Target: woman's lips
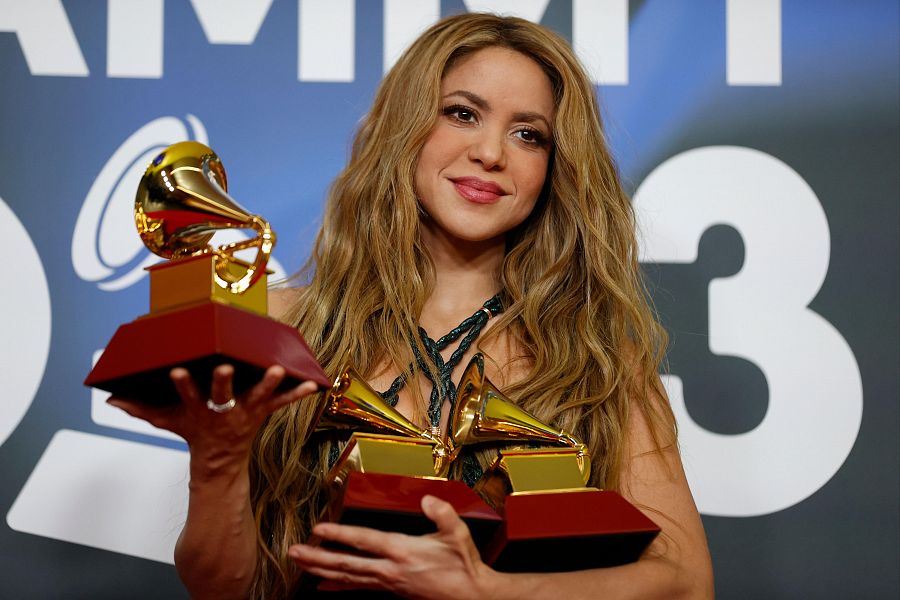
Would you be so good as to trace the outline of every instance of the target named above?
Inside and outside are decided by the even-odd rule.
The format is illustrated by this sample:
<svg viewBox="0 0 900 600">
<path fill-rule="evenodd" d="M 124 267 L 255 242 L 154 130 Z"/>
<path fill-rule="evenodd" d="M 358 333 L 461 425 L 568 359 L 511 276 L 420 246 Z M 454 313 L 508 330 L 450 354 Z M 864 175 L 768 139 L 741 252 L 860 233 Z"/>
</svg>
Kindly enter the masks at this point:
<svg viewBox="0 0 900 600">
<path fill-rule="evenodd" d="M 473 177 L 464 177 L 460 178 L 453 178 L 451 181 L 458 193 L 466 199 L 473 202 L 485 204 L 497 202 L 503 196 L 507 194 L 500 186 L 492 182 L 483 180 Z"/>
</svg>

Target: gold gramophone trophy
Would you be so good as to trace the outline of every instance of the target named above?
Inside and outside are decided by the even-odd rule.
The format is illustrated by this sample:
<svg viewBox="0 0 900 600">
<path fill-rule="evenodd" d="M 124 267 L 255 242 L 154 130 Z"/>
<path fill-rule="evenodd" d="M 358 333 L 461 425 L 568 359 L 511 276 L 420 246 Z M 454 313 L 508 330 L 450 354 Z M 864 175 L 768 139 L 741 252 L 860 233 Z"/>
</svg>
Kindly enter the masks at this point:
<svg viewBox="0 0 900 600">
<path fill-rule="evenodd" d="M 196 141 L 176 143 L 160 153 L 147 169 L 139 185 L 133 211 L 138 232 L 147 249 L 168 260 L 150 268 L 150 312 L 119 328 L 84 383 L 121 397 L 156 404 L 178 403 L 179 399 L 168 373 L 175 366 L 187 367 L 200 386 L 208 389 L 212 368 L 227 362 L 235 367 L 233 390 L 236 395 L 257 382 L 267 367 L 280 364 L 288 374 L 281 386 L 284 390 L 308 379 L 317 382 L 323 390 L 331 384 L 297 330 L 267 317 L 266 266 L 276 238 L 266 220 L 249 213 L 227 194 L 226 174 L 220 160 L 210 148 Z M 248 229 L 257 235 L 250 239 L 217 247 L 208 244 L 215 233 L 223 229 Z M 252 263 L 233 256 L 236 251 L 254 248 L 258 251 Z"/>
<path fill-rule="evenodd" d="M 506 399 L 484 375 L 484 358 L 477 353 L 467 367 L 458 385 L 457 400 L 451 420 L 451 440 L 455 448 L 486 442 L 505 442 L 511 444 L 535 444 L 542 447 L 501 451 L 476 485 L 474 489 L 502 514 L 504 521 L 499 534 L 484 552 L 485 560 L 496 570 L 514 572 L 559 572 L 620 565 L 635 561 L 661 529 L 639 510 L 615 492 L 586 487 L 590 474 L 590 457 L 584 444 L 567 432 L 552 428 Z"/>
<path fill-rule="evenodd" d="M 326 478 L 332 492 L 328 520 L 415 535 L 434 532 L 434 524 L 421 513 L 421 499 L 426 493 L 450 502 L 469 527 L 477 547 L 482 548 L 492 540 L 500 524 L 500 516 L 463 482 L 446 479 L 451 457 L 449 451 L 441 436 L 430 430 L 418 427 L 388 404 L 351 368 L 347 366 L 335 380 L 331 390 L 325 394 L 318 409 L 316 432 L 345 429 L 353 431 L 347 444 Z"/>
</svg>

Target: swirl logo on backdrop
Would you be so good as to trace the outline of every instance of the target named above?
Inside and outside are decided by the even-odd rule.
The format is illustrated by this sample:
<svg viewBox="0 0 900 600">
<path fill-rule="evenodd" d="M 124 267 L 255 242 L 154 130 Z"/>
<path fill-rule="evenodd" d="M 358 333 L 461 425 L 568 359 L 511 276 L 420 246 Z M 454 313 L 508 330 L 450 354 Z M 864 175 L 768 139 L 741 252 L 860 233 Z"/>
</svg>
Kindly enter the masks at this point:
<svg viewBox="0 0 900 600">
<path fill-rule="evenodd" d="M 144 268 L 160 260 L 154 255 L 147 253 L 142 242 L 135 232 L 133 212 L 135 189 L 146 167 L 161 150 L 175 142 L 186 140 L 194 140 L 208 145 L 206 129 L 198 118 L 189 114 L 183 120 L 170 116 L 155 119 L 137 130 L 118 147 L 101 170 L 87 194 L 77 220 L 72 240 L 72 261 L 75 272 L 85 281 L 95 282 L 102 291 L 114 291 L 126 288 L 140 280 L 144 275 Z"/>
</svg>

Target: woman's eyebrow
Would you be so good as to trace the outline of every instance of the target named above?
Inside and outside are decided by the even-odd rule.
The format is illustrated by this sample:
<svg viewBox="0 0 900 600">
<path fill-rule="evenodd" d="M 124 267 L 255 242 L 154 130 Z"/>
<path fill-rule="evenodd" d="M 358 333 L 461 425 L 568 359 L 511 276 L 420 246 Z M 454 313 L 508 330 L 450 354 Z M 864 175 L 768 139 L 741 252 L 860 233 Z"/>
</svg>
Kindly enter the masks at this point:
<svg viewBox="0 0 900 600">
<path fill-rule="evenodd" d="M 547 129 L 551 130 L 552 128 L 548 119 L 543 114 L 536 112 L 518 112 L 513 114 L 513 121 L 520 121 L 528 123 L 533 123 L 537 121 L 542 121 Z"/>
<path fill-rule="evenodd" d="M 472 92 L 465 90 L 455 90 L 443 96 L 445 100 L 453 96 L 460 96 L 465 98 L 477 108 L 486 111 L 491 111 L 490 103 L 484 98 Z M 531 123 L 538 121 L 542 121 L 548 129 L 552 129 L 548 118 L 539 112 L 524 111 L 526 112 L 517 112 L 513 114 L 513 120 Z"/>
<path fill-rule="evenodd" d="M 475 107 L 484 110 L 490 110 L 490 105 L 488 101 L 482 97 L 472 92 L 465 90 L 457 90 L 444 95 L 444 100 L 452 96 L 461 96 L 465 98 L 475 105 Z"/>
</svg>

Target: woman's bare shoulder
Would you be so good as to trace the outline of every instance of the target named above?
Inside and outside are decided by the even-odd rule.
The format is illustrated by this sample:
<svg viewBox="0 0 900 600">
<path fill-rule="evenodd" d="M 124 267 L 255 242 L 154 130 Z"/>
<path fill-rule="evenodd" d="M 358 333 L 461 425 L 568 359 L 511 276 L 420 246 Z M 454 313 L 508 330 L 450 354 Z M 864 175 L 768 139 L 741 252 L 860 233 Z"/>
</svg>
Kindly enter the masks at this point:
<svg viewBox="0 0 900 600">
<path fill-rule="evenodd" d="M 282 287 L 268 290 L 268 310 L 269 316 L 277 320 L 284 320 L 290 311 L 295 305 L 298 300 L 301 293 L 304 288 L 298 287 Z"/>
</svg>

